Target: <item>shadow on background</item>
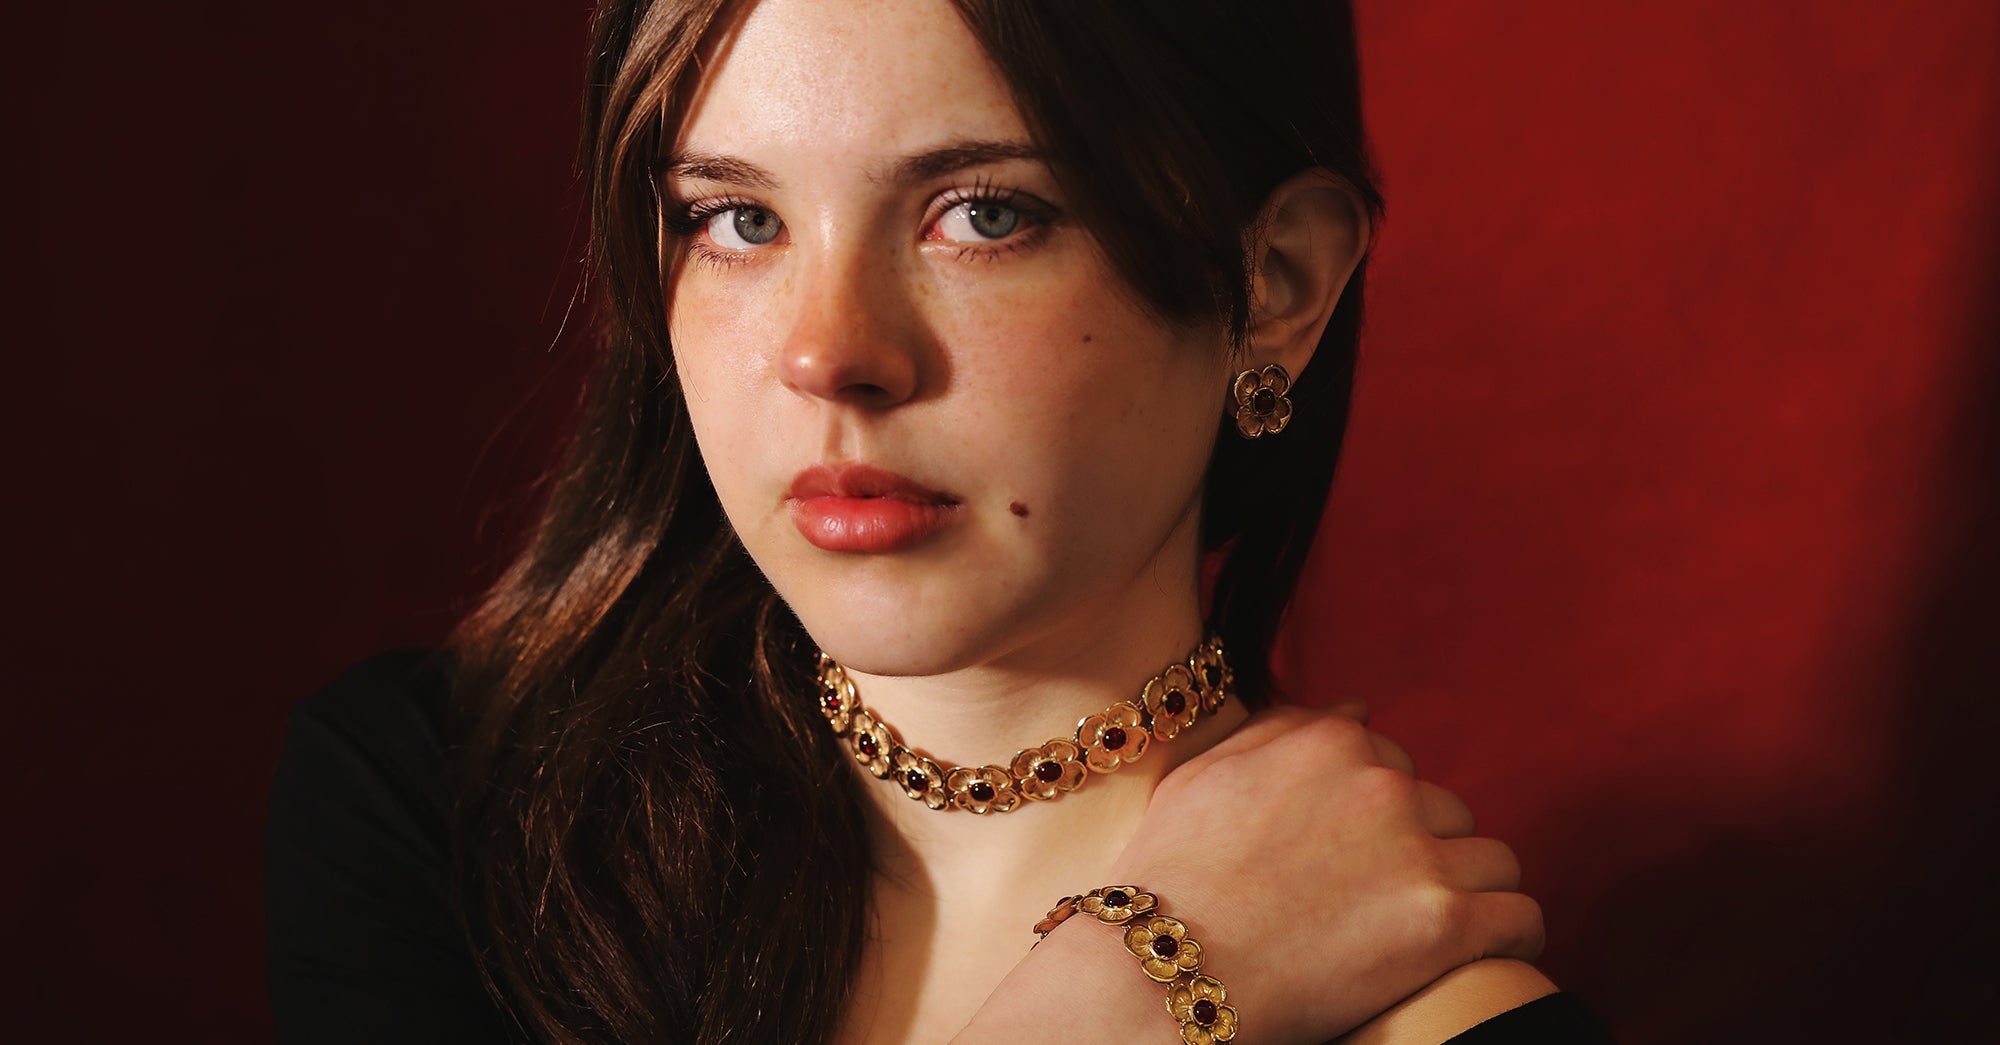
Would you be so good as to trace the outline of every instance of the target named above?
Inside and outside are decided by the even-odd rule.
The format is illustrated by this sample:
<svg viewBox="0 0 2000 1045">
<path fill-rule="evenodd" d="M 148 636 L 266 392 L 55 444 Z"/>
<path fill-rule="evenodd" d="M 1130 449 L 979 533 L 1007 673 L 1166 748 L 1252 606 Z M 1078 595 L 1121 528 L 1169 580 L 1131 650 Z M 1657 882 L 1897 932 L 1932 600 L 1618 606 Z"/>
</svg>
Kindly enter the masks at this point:
<svg viewBox="0 0 2000 1045">
<path fill-rule="evenodd" d="M 2000 529 L 2000 221 L 1996 221 L 1987 293 L 1966 328 L 1961 406 L 1942 445 L 1938 506 L 1930 547 L 1931 574 L 1918 589 L 1900 661 L 1901 678 L 1884 678 L 1877 706 L 1901 710 L 1881 728 L 1900 731 L 1888 788 L 1870 788 L 1873 775 L 1857 772 L 1857 789 L 1826 804 L 1842 811 L 1833 821 L 1813 826 L 1773 822 L 1768 831 L 1722 834 L 1595 897 L 1566 951 L 1609 959 L 1566 984 L 1610 1014 L 1625 1045 L 1694 1040 L 1756 1042 L 1984 1042 L 2000 1040 L 2000 911 L 1992 834 L 2000 825 Z M 1580 837 L 1629 837 L 1634 816 L 1670 815 L 1657 788 L 1598 795 L 1575 814 Z"/>
</svg>

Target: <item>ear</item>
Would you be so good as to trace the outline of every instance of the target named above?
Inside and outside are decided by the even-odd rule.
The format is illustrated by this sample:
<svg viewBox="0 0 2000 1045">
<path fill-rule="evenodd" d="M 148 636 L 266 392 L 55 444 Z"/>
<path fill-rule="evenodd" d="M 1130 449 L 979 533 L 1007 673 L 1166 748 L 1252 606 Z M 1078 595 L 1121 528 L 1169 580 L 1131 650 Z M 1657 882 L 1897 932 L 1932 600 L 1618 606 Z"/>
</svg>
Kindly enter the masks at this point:
<svg viewBox="0 0 2000 1045">
<path fill-rule="evenodd" d="M 1321 167 L 1294 175 L 1273 189 L 1247 237 L 1252 279 L 1249 357 L 1241 361 L 1249 369 L 1277 363 L 1296 377 L 1309 362 L 1351 276 L 1366 253 L 1372 231 L 1369 214 L 1358 193 L 1345 180 Z"/>
</svg>

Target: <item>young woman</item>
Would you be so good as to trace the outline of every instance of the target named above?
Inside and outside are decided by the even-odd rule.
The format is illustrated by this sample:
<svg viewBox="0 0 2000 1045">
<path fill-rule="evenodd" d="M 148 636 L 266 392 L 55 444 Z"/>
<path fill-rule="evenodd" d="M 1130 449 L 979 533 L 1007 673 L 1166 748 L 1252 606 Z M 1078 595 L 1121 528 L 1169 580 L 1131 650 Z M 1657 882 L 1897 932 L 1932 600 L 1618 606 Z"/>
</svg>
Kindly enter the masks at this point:
<svg viewBox="0 0 2000 1045">
<path fill-rule="evenodd" d="M 1331 484 L 1353 375 L 1367 246 L 1381 206 L 1368 175 L 1348 14 L 1329 2 L 1105 0 L 605 0 L 591 51 L 585 154 L 607 337 L 585 420 L 529 547 L 441 654 L 388 654 L 358 668 L 297 711 L 273 805 L 270 858 L 272 994 L 285 1040 L 639 1042 L 1246 1041 L 1441 1041 L 1497 1015 L 1473 1035 L 1586 1041 L 1585 1018 L 1532 967 L 1542 928 L 1512 855 L 1351 708 L 1276 708 L 1267 654 Z"/>
</svg>

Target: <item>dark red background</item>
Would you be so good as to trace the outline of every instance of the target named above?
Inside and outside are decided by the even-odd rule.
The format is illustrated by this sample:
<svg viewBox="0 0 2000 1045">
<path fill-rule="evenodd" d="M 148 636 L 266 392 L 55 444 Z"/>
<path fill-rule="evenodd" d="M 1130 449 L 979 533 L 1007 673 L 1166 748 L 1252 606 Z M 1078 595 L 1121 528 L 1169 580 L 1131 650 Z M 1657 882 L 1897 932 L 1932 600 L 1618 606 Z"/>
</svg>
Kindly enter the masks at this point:
<svg viewBox="0 0 2000 1045">
<path fill-rule="evenodd" d="M 1838 2 L 1426 4 L 1368 0 L 1360 15 L 1370 114 L 1389 197 L 1350 451 L 1284 657 L 1290 677 L 1314 698 L 1351 694 L 1521 853 L 1552 930 L 1545 967 L 1594 1003 L 1632 1045 L 1687 1040 L 1972 1040 L 1994 1031 L 1993 763 L 2000 687 L 2000 148 L 2000 5 Z M 386 645 L 434 639 L 504 554 L 531 476 L 574 393 L 579 338 L 561 333 L 579 251 L 571 147 L 585 17 L 582 4 L 39 4 L 10 35 L 27 239 L 16 238 L 5 441 L 11 452 L 5 886 L 11 1032 L 22 1040 L 265 1041 L 259 872 L 263 806 L 286 708 L 345 664 Z"/>
</svg>

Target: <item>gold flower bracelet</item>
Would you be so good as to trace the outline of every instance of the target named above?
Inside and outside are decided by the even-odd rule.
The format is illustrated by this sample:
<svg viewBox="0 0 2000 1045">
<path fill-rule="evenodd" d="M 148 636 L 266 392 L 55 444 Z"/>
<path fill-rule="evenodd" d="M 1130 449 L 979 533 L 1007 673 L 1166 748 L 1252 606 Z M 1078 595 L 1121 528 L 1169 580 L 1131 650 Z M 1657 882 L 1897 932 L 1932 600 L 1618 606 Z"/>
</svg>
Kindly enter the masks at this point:
<svg viewBox="0 0 2000 1045">
<path fill-rule="evenodd" d="M 1169 1014 L 1177 1021 L 1185 1045 L 1210 1045 L 1233 1040 L 1240 1024 L 1236 1009 L 1224 1003 L 1227 991 L 1221 982 L 1201 972 L 1201 947 L 1179 920 L 1158 914 L 1158 897 L 1132 886 L 1104 886 L 1078 897 L 1064 897 L 1033 929 L 1041 939 L 1078 911 L 1110 926 L 1124 925 L 1125 948 L 1140 960 L 1142 971 L 1152 980 L 1169 985 L 1166 1001 Z"/>
<path fill-rule="evenodd" d="M 1011 812 L 1028 801 L 1049 801 L 1083 786 L 1089 773 L 1108 773 L 1143 756 L 1151 740 L 1170 741 L 1202 716 L 1220 710 L 1234 691 L 1234 674 L 1227 664 L 1219 638 L 1209 637 L 1188 655 L 1145 683 L 1136 701 L 1118 701 L 1099 713 L 1082 719 L 1072 737 L 1058 738 L 1018 752 L 1007 765 L 959 766 L 939 763 L 905 746 L 893 728 L 864 706 L 846 670 L 822 652 L 818 662 L 819 708 L 835 733 L 843 737 L 851 755 L 875 777 L 895 780 L 909 797 L 935 810 L 953 808 L 976 814 Z"/>
</svg>

